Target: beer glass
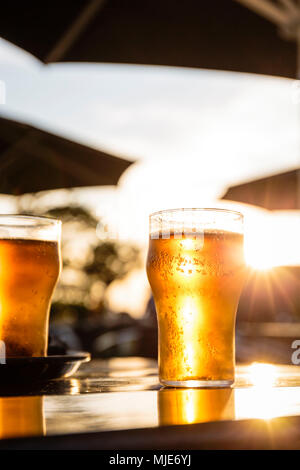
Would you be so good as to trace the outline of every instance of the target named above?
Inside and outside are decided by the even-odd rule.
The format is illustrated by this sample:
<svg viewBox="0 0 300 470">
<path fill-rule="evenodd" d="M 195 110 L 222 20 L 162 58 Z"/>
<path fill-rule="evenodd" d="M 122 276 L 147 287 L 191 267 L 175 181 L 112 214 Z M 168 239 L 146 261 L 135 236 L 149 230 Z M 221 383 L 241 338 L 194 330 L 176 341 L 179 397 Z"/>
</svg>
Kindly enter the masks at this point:
<svg viewBox="0 0 300 470">
<path fill-rule="evenodd" d="M 150 234 L 147 264 L 147 274 L 154 298 L 157 314 L 159 338 L 159 375 L 161 383 L 168 386 L 183 387 L 222 387 L 229 386 L 234 382 L 235 362 L 235 344 L 234 340 L 236 312 L 245 274 L 243 247 L 243 216 L 239 212 L 221 209 L 176 209 L 157 212 L 150 215 Z"/>
<path fill-rule="evenodd" d="M 35 356 L 46 356 L 47 350 L 49 314 L 51 300 L 60 272 L 60 248 L 61 222 L 57 220 L 48 218 L 10 215 L 0 215 L 0 340 L 5 344 L 6 357 Z"/>
</svg>

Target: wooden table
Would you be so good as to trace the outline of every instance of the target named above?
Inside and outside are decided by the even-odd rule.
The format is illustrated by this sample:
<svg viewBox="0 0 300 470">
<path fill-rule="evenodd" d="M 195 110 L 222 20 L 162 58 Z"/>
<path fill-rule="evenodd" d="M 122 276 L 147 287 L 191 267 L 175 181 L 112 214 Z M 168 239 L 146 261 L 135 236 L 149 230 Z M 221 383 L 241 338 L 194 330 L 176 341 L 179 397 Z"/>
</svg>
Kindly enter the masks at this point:
<svg viewBox="0 0 300 470">
<path fill-rule="evenodd" d="M 74 377 L 50 382 L 40 387 L 0 392 L 0 449 L 10 448 L 43 449 L 150 449 L 281 448 L 300 448 L 300 366 L 258 365 L 238 366 L 235 388 L 229 389 L 166 389 L 159 386 L 155 361 L 139 358 L 123 358 L 104 361 L 96 360 L 84 365 Z"/>
</svg>

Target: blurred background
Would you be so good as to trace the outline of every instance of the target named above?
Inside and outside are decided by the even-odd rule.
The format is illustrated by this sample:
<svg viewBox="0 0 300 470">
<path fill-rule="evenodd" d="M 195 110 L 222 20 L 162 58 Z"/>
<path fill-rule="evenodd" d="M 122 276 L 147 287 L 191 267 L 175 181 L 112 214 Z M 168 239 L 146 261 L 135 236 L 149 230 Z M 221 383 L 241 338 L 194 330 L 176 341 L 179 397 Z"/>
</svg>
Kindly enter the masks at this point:
<svg viewBox="0 0 300 470">
<path fill-rule="evenodd" d="M 300 338 L 300 60 L 300 7 L 297 1 L 287 0 L 216 0 L 209 2 L 190 0 L 185 2 L 138 0 L 19 2 L 13 1 L 1 7 L 0 28 L 0 213 L 40 214 L 63 220 L 62 250 L 64 267 L 52 306 L 49 353 L 61 352 L 67 349 L 85 349 L 97 357 L 128 356 L 157 357 L 157 332 L 155 310 L 145 272 L 148 237 L 148 215 L 155 210 L 180 207 L 222 207 L 240 210 L 245 215 L 245 252 L 249 273 L 242 295 L 237 316 L 237 361 L 242 362 L 258 361 L 290 363 L 292 341 Z"/>
</svg>

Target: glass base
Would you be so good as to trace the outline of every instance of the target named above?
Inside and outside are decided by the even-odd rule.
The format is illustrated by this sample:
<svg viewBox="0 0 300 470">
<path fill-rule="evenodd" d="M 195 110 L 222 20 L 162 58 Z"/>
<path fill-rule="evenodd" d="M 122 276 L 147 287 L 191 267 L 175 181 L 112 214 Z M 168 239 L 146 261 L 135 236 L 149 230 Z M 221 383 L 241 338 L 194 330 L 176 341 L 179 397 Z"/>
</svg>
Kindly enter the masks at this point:
<svg viewBox="0 0 300 470">
<path fill-rule="evenodd" d="M 234 380 L 196 380 L 174 381 L 169 381 L 160 379 L 160 383 L 165 386 L 167 387 L 190 388 L 221 388 L 230 387 L 234 384 Z"/>
</svg>

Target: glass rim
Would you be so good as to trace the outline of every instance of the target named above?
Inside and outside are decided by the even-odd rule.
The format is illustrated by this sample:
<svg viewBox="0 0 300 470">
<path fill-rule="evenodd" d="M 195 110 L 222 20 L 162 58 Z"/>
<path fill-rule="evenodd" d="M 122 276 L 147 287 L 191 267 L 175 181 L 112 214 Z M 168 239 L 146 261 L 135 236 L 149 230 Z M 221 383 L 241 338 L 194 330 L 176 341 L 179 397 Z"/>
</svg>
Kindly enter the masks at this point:
<svg viewBox="0 0 300 470">
<path fill-rule="evenodd" d="M 219 212 L 224 213 L 233 214 L 243 219 L 244 217 L 243 213 L 240 212 L 235 210 L 222 208 L 176 208 L 172 209 L 165 209 L 151 213 L 148 218 L 151 219 L 151 217 L 165 214 L 173 212 L 188 211 L 193 212 L 191 211 L 200 212 Z"/>
<path fill-rule="evenodd" d="M 59 227 L 62 225 L 62 221 L 58 219 L 48 217 L 40 216 L 21 215 L 17 214 L 0 214 L 0 227 L 23 228 L 23 229 L 30 228 L 38 228 L 50 226 L 54 227 L 55 226 Z M 9 221 L 5 223 L 1 222 L 6 219 L 11 219 L 14 221 L 20 221 L 20 222 L 24 221 L 24 223 L 11 223 Z M 27 221 L 29 223 L 25 223 Z"/>
</svg>

